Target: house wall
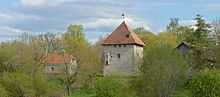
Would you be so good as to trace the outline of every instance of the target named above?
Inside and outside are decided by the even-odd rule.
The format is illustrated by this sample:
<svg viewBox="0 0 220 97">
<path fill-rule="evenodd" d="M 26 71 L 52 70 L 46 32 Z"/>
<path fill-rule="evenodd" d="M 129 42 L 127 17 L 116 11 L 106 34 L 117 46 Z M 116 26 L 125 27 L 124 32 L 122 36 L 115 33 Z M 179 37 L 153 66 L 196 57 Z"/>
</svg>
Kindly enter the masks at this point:
<svg viewBox="0 0 220 97">
<path fill-rule="evenodd" d="M 139 72 L 138 67 L 139 69 L 139 66 L 143 64 L 143 47 L 137 46 L 135 44 L 134 49 L 134 58 L 135 62 L 136 66 L 135 64 L 137 70 L 135 70 Z"/>
<path fill-rule="evenodd" d="M 57 74 L 62 73 L 65 69 L 63 64 L 47 64 L 45 67 L 46 71 L 45 69 L 46 73 L 51 74 L 52 73 Z"/>
<path fill-rule="evenodd" d="M 125 75 L 133 75 L 137 74 L 138 70 L 138 62 L 139 64 L 143 57 L 143 48 L 135 45 L 110 45 L 108 46 L 104 46 L 103 48 L 104 58 L 104 62 L 103 71 L 104 75 L 116 74 Z M 109 61 L 109 64 L 106 64 L 106 61 Z M 120 59 L 118 55 L 118 54 L 120 54 Z"/>
<path fill-rule="evenodd" d="M 180 45 L 182 46 L 178 47 L 178 49 L 182 54 L 186 54 L 188 52 L 189 48 L 189 47 L 185 45 Z"/>
<path fill-rule="evenodd" d="M 75 72 L 77 68 L 77 63 L 75 60 L 73 61 L 69 64 L 68 63 L 65 67 L 65 64 L 47 64 L 45 65 L 45 69 L 46 73 L 51 74 L 60 74 L 65 73 L 66 67 L 67 65 L 68 67 L 67 66 L 68 70 L 68 71 L 70 74 Z"/>
</svg>

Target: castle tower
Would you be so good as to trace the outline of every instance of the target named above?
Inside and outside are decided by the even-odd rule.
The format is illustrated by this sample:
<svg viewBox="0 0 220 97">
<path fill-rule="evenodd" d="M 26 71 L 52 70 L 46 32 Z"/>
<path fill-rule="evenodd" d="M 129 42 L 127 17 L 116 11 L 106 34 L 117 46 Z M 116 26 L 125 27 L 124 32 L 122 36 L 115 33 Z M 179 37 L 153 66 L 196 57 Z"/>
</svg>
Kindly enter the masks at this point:
<svg viewBox="0 0 220 97">
<path fill-rule="evenodd" d="M 103 42 L 102 44 L 103 48 L 103 54 L 104 58 L 103 67 L 103 71 L 104 75 L 108 75 L 115 74 L 123 75 L 127 76 L 136 75 L 138 71 L 138 65 L 141 64 L 141 63 L 143 59 L 143 48 L 145 44 L 144 43 L 132 29 L 127 25 L 126 21 L 123 21 L 116 29 L 116 30 L 111 33 Z"/>
</svg>

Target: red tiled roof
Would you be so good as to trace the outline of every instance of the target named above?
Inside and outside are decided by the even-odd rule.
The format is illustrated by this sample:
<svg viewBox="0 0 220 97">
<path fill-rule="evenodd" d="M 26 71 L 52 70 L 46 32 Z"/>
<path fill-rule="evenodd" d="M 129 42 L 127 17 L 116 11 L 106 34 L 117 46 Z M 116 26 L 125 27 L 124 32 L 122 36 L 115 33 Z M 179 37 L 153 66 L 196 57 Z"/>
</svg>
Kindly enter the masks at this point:
<svg viewBox="0 0 220 97">
<path fill-rule="evenodd" d="M 116 30 L 111 33 L 103 42 L 102 45 L 106 45 L 119 44 L 129 44 L 142 46 L 146 45 L 144 43 L 133 30 L 129 28 L 129 27 L 124 20 L 116 29 Z"/>
<path fill-rule="evenodd" d="M 63 65 L 68 64 L 72 61 L 70 60 L 75 60 L 75 58 L 71 55 L 67 54 L 55 53 L 50 53 L 52 54 L 48 54 L 43 60 L 42 63 L 46 65 L 49 64 L 58 64 Z"/>
</svg>

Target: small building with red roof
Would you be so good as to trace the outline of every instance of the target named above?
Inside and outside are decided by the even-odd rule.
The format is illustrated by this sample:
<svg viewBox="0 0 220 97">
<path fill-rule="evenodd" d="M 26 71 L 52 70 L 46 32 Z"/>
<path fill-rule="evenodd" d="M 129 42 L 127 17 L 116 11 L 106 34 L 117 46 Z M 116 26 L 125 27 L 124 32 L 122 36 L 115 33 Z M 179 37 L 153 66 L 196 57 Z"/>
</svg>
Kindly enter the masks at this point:
<svg viewBox="0 0 220 97">
<path fill-rule="evenodd" d="M 124 21 L 102 42 L 103 50 L 104 61 L 103 64 L 103 74 L 106 75 L 116 74 L 127 75 L 134 75 L 138 73 L 138 65 L 140 65 L 143 59 L 143 48 L 145 45 L 144 43 L 134 31 L 130 28 L 126 22 L 127 21 Z"/>
<path fill-rule="evenodd" d="M 72 73 L 76 71 L 77 67 L 77 63 L 76 58 L 69 54 L 60 53 L 56 52 L 52 53 L 51 53 L 47 55 L 47 56 L 43 58 L 42 63 L 43 64 L 45 68 L 45 72 L 48 74 L 62 74 L 68 72 L 68 73 Z"/>
</svg>

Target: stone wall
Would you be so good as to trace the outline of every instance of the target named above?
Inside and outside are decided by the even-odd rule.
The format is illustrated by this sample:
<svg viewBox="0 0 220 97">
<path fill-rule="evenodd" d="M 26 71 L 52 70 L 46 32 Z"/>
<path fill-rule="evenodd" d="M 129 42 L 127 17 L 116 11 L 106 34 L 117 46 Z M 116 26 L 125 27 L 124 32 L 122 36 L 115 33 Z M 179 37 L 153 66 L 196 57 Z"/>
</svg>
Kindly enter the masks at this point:
<svg viewBox="0 0 220 97">
<path fill-rule="evenodd" d="M 139 70 L 138 70 L 141 64 L 142 66 L 143 62 L 143 47 L 137 46 L 135 44 L 134 49 L 134 59 L 135 63 L 134 63 L 136 67 L 134 68 L 136 68 L 136 72 L 139 72 Z"/>
<path fill-rule="evenodd" d="M 104 62 L 103 71 L 104 75 L 116 74 L 125 75 L 132 75 L 136 74 L 138 69 L 138 65 L 140 62 L 143 56 L 143 48 L 135 45 L 108 45 L 110 46 L 105 46 L 103 47 L 104 55 Z"/>
</svg>

